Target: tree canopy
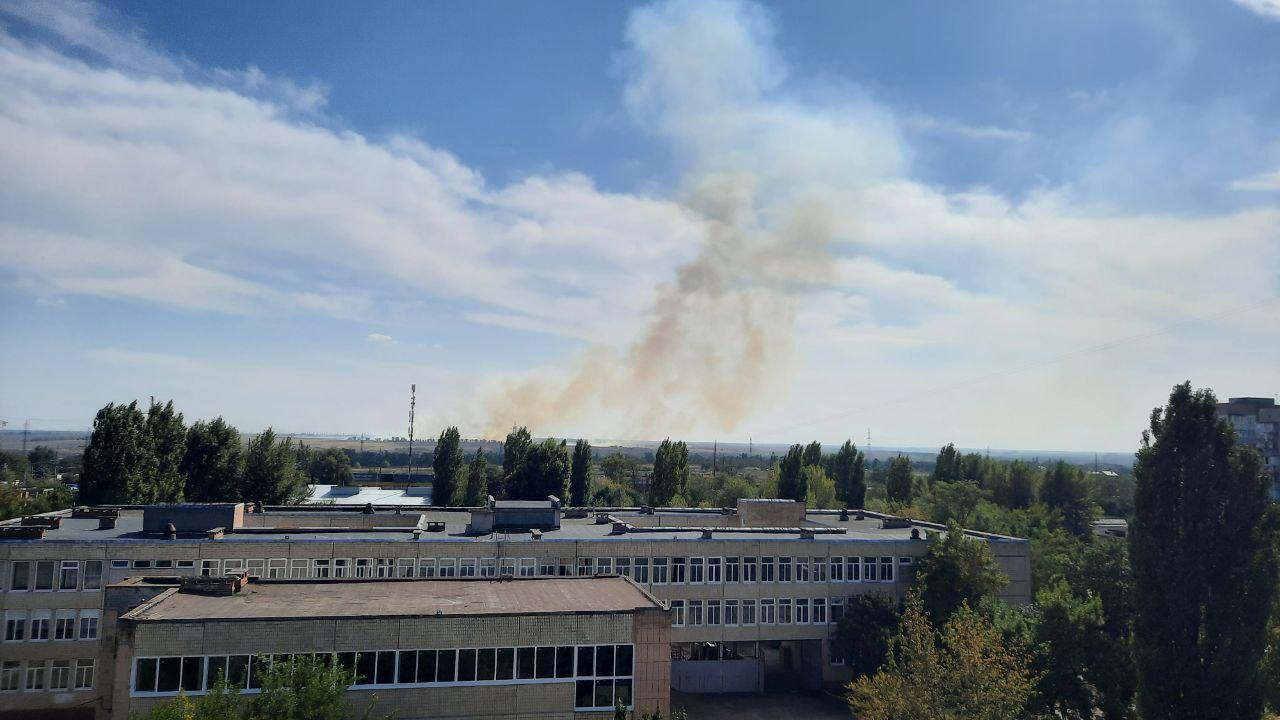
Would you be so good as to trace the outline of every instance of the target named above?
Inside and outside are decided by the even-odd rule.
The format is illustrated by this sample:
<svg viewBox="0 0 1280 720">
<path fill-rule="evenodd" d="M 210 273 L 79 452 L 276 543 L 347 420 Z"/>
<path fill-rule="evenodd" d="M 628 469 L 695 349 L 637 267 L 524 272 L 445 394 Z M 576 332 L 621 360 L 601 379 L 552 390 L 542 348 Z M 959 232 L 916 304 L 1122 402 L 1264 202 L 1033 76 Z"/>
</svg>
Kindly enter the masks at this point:
<svg viewBox="0 0 1280 720">
<path fill-rule="evenodd" d="M 804 467 L 805 448 L 799 444 L 794 444 L 779 462 L 778 467 L 778 497 L 803 502 L 807 500 L 807 491 L 806 478 L 803 471 Z"/>
<path fill-rule="evenodd" d="M 450 426 L 441 433 L 434 448 L 433 467 L 432 504 L 438 506 L 450 506 L 457 505 L 463 492 L 460 486 L 463 479 L 465 461 L 460 446 L 460 434 L 457 426 Z"/>
<path fill-rule="evenodd" d="M 935 624 L 942 624 L 963 605 L 977 608 L 983 599 L 993 595 L 1008 582 L 1008 577 L 1000 570 L 987 543 L 966 537 L 962 528 L 953 521 L 947 527 L 945 534 L 932 537 L 924 555 L 916 566 L 915 579 L 919 589 L 921 605 Z"/>
<path fill-rule="evenodd" d="M 1085 536 L 1091 532 L 1091 524 L 1096 515 L 1096 508 L 1092 500 L 1092 494 L 1087 476 L 1079 469 L 1059 460 L 1046 473 L 1040 488 L 1040 501 L 1062 513 L 1065 528 L 1078 536 Z"/>
<path fill-rule="evenodd" d="M 575 444 L 572 459 L 569 500 L 571 505 L 578 507 L 587 505 L 591 495 L 590 468 L 592 460 L 592 446 L 584 439 L 578 439 Z"/>
<path fill-rule="evenodd" d="M 187 432 L 186 450 L 180 466 L 180 473 L 185 478 L 184 495 L 189 502 L 216 502 L 239 501 L 244 499 L 242 483 L 244 455 L 239 431 L 219 417 L 211 421 L 197 421 Z"/>
<path fill-rule="evenodd" d="M 466 470 L 466 488 L 462 505 L 469 507 L 477 507 L 485 505 L 487 500 L 488 466 L 487 461 L 483 453 L 483 448 L 478 448 Z"/>
<path fill-rule="evenodd" d="M 673 443 L 668 437 L 660 444 L 655 456 L 652 480 L 650 486 L 650 500 L 654 505 L 663 506 L 670 505 L 678 497 L 683 498 L 688 480 L 688 449 L 683 441 Z"/>
<path fill-rule="evenodd" d="M 885 482 L 886 495 L 889 501 L 906 505 L 910 505 L 914 497 L 912 466 L 910 460 L 905 456 L 897 455 L 889 466 Z"/>
<path fill-rule="evenodd" d="M 831 475 L 835 484 L 837 498 L 844 503 L 846 507 L 860 508 L 864 506 L 866 493 L 865 460 L 863 453 L 857 450 L 856 444 L 847 439 L 831 460 Z"/>
<path fill-rule="evenodd" d="M 295 447 L 290 439 L 279 440 L 271 427 L 250 440 L 245 455 L 243 489 L 244 500 L 258 501 L 268 505 L 296 504 L 306 498 L 309 493 L 306 477 L 298 467 Z"/>
</svg>

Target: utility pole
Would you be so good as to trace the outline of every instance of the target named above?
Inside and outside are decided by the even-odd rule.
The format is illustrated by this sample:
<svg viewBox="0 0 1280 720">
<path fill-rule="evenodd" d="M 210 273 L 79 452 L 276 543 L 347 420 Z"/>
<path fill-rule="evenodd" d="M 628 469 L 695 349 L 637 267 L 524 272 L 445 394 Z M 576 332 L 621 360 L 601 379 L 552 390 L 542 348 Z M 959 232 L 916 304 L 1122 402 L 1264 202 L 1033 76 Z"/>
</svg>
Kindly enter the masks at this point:
<svg viewBox="0 0 1280 720">
<path fill-rule="evenodd" d="M 411 393 L 409 413 L 409 417 L 408 436 L 409 440 L 408 461 L 408 468 L 407 483 L 412 484 L 413 456 L 414 424 L 414 418 L 416 399 L 416 384 L 411 384 Z"/>
<path fill-rule="evenodd" d="M 866 437 L 866 455 L 868 459 L 870 459 L 871 451 L 871 431 L 868 427 Z"/>
<path fill-rule="evenodd" d="M 27 449 L 29 430 L 29 420 L 24 420 L 24 424 L 22 440 L 22 453 L 25 457 L 27 453 Z"/>
<path fill-rule="evenodd" d="M 716 477 L 717 462 L 718 450 L 718 441 L 713 441 L 713 454 L 712 475 L 713 483 Z"/>
</svg>

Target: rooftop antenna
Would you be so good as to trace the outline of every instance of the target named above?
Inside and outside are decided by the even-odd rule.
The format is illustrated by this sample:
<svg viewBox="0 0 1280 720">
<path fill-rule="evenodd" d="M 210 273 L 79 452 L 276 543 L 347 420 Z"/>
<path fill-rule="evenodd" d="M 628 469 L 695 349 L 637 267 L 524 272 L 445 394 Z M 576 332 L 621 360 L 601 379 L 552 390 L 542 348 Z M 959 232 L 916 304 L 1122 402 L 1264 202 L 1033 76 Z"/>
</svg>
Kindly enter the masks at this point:
<svg viewBox="0 0 1280 720">
<path fill-rule="evenodd" d="M 411 484 L 412 480 L 413 462 L 414 418 L 416 401 L 416 384 L 411 384 L 408 433 L 409 442 L 408 455 L 408 467 L 407 482 Z"/>
<path fill-rule="evenodd" d="M 866 437 L 866 454 L 867 458 L 871 458 L 871 431 L 868 427 Z"/>
<path fill-rule="evenodd" d="M 753 455 L 754 454 L 753 447 L 753 440 L 754 439 L 749 436 L 749 446 L 748 455 L 749 457 Z"/>
<path fill-rule="evenodd" d="M 24 424 L 22 440 L 22 453 L 24 458 L 27 457 L 27 449 L 29 430 L 29 420 L 24 420 Z M 24 481 L 29 479 L 30 464 L 28 463 L 24 472 Z"/>
</svg>

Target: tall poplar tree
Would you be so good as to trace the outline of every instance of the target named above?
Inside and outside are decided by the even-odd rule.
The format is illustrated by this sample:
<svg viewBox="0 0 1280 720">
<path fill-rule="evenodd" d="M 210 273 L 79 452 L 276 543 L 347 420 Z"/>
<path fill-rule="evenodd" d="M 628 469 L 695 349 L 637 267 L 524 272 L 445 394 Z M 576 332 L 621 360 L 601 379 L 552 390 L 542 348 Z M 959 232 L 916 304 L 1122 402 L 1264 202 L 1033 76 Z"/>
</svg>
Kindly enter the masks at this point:
<svg viewBox="0 0 1280 720">
<path fill-rule="evenodd" d="M 144 495 L 141 489 L 155 473 L 152 467 L 154 462 L 145 414 L 138 408 L 136 401 L 126 405 L 109 404 L 99 410 L 95 417 L 92 433 L 83 457 L 83 469 L 79 486 L 79 502 L 86 504 L 127 504 L 141 502 Z"/>
<path fill-rule="evenodd" d="M 930 485 L 940 482 L 959 482 L 962 478 L 962 458 L 953 443 L 949 443 L 941 449 L 937 456 L 934 469 L 929 479 Z"/>
<path fill-rule="evenodd" d="M 184 497 L 190 502 L 239 502 L 244 500 L 243 487 L 243 451 L 239 431 L 219 417 L 211 421 L 199 421 L 192 425 L 187 433 L 186 449 L 179 471 L 185 480 Z"/>
<path fill-rule="evenodd" d="M 1088 479 L 1080 469 L 1069 465 L 1065 461 L 1059 460 L 1046 471 L 1039 493 L 1040 500 L 1048 506 L 1062 512 L 1064 527 L 1079 537 L 1088 537 L 1091 532 L 1091 524 L 1097 511 L 1092 499 L 1092 490 Z"/>
<path fill-rule="evenodd" d="M 656 453 L 650 490 L 650 502 L 658 506 L 668 506 L 678 497 L 683 498 L 688 476 L 688 454 L 687 445 L 682 441 L 672 443 L 668 437 L 660 445 Z"/>
<path fill-rule="evenodd" d="M 145 503 L 174 503 L 183 501 L 184 482 L 179 469 L 186 450 L 186 428 L 183 415 L 175 410 L 172 400 L 163 405 L 152 400 L 147 414 L 146 425 L 153 461 L 150 465 L 150 475 L 141 485 L 139 494 L 134 501 Z"/>
<path fill-rule="evenodd" d="M 503 445 L 503 454 L 500 493 L 495 493 L 495 497 L 514 497 L 520 493 L 512 486 L 519 480 L 518 475 L 525 461 L 528 452 L 533 443 L 527 427 L 522 426 L 508 434 Z"/>
<path fill-rule="evenodd" d="M 433 470 L 432 501 L 435 506 L 452 506 L 457 504 L 460 499 L 460 483 L 464 465 L 464 460 L 460 445 L 460 434 L 456 426 L 450 426 L 441 433 L 435 446 L 432 466 Z"/>
<path fill-rule="evenodd" d="M 803 466 L 821 466 L 823 459 L 821 444 L 817 441 L 813 441 L 804 447 L 803 456 Z"/>
<path fill-rule="evenodd" d="M 866 489 L 865 478 L 865 459 L 862 453 L 851 440 L 846 440 L 831 461 L 833 479 L 836 485 L 837 496 L 847 507 L 860 508 L 864 506 Z"/>
<path fill-rule="evenodd" d="M 297 450 L 290 439 L 279 440 L 271 427 L 251 439 L 245 453 L 243 481 L 243 493 L 245 501 L 256 501 L 268 505 L 287 505 L 300 503 L 308 497 L 309 489 L 306 476 L 297 465 Z"/>
<path fill-rule="evenodd" d="M 592 459 L 592 447 L 586 439 L 577 439 L 573 453 L 570 480 L 570 505 L 577 507 L 581 507 L 587 504 L 590 493 L 590 467 Z"/>
<path fill-rule="evenodd" d="M 806 479 L 802 471 L 804 466 L 805 448 L 799 444 L 794 444 L 778 464 L 778 492 L 779 498 L 804 502 L 807 497 Z"/>
<path fill-rule="evenodd" d="M 890 501 L 908 505 L 913 501 L 913 478 L 910 460 L 904 456 L 899 455 L 891 462 L 886 475 L 886 495 Z"/>
<path fill-rule="evenodd" d="M 486 504 L 487 498 L 488 465 L 482 448 L 477 448 L 476 452 L 468 466 L 466 474 L 466 490 L 464 496 L 463 505 L 469 507 L 478 507 Z"/>
<path fill-rule="evenodd" d="M 1144 720 L 1190 720 L 1210 717 L 1231 720 L 1256 720 L 1262 713 L 1264 687 L 1260 666 L 1266 640 L 1265 628 L 1277 582 L 1276 530 L 1278 509 L 1266 500 L 1268 483 L 1255 450 L 1237 444 L 1232 426 L 1216 415 L 1216 398 L 1210 390 L 1192 390 L 1190 382 L 1175 386 L 1165 407 L 1154 410 L 1137 455 L 1135 508 L 1128 535 L 1134 578 L 1135 606 L 1134 643 L 1138 682 L 1137 707 Z"/>
</svg>

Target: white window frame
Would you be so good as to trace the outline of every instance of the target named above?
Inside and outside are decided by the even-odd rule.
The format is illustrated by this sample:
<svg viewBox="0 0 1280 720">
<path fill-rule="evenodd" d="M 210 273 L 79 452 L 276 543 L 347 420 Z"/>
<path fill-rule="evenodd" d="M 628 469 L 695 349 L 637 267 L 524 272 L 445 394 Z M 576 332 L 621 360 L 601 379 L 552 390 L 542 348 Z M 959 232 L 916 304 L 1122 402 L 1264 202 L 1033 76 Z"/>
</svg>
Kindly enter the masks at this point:
<svg viewBox="0 0 1280 720">
<path fill-rule="evenodd" d="M 99 639 L 100 634 L 101 616 L 99 610 L 81 610 L 78 624 L 77 639 L 82 641 L 86 640 L 95 641 Z"/>
<path fill-rule="evenodd" d="M 96 680 L 96 659 L 92 658 L 83 658 L 75 660 L 75 690 L 89 690 L 93 688 Z"/>
</svg>

